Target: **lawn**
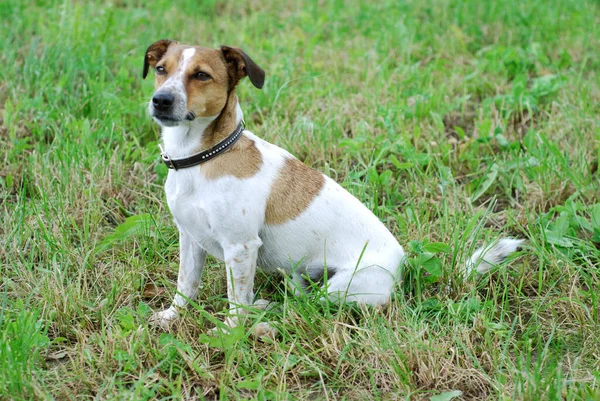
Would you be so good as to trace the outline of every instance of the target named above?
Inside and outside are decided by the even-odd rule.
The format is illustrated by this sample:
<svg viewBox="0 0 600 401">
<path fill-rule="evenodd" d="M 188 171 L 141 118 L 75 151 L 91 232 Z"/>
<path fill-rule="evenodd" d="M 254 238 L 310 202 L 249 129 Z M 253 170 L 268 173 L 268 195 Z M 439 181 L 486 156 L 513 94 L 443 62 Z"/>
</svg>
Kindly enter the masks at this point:
<svg viewBox="0 0 600 401">
<path fill-rule="evenodd" d="M 600 177 L 598 172 L 600 128 L 600 4 L 592 0 L 490 0 L 272 1 L 115 0 L 111 1 L 2 1 L 0 16 L 0 399 L 78 399 L 151 400 L 155 399 L 362 400 L 379 399 L 434 400 L 600 400 Z M 163 37 L 214 48 L 222 44 L 241 47 L 267 72 L 265 87 L 258 91 L 245 79 L 238 91 L 249 130 L 287 150 L 312 167 L 332 177 L 367 205 L 396 236 L 410 255 L 389 307 L 363 310 L 352 305 L 321 304 L 315 296 L 293 297 L 286 279 L 258 274 L 257 293 L 278 303 L 274 310 L 253 314 L 247 325 L 271 320 L 281 334 L 274 341 L 253 339 L 248 327 L 213 338 L 206 333 L 226 316 L 226 281 L 223 265 L 209 259 L 200 298 L 168 332 L 147 325 L 151 312 L 167 306 L 174 294 L 178 265 L 178 237 L 162 189 L 167 171 L 158 158 L 159 128 L 148 118 L 146 105 L 153 91 L 152 79 L 141 80 L 146 46 Z M 501 235 L 526 239 L 526 246 L 505 265 L 480 278 L 465 279 L 458 272 L 474 248 Z"/>
</svg>

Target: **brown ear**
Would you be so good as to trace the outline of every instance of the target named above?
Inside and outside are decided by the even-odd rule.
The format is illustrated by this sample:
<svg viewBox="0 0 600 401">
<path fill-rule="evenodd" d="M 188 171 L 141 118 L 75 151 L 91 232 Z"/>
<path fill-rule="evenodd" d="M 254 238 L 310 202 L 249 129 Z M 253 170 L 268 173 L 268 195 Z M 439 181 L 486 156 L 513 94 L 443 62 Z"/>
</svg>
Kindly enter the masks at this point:
<svg viewBox="0 0 600 401">
<path fill-rule="evenodd" d="M 177 44 L 180 42 L 164 39 L 156 42 L 149 46 L 145 54 L 144 60 L 143 75 L 144 80 L 148 74 L 149 66 L 155 67 L 158 61 L 160 60 L 171 44 Z"/>
<path fill-rule="evenodd" d="M 221 50 L 225 60 L 227 62 L 228 72 L 230 76 L 230 90 L 237 85 L 238 81 L 247 75 L 254 86 L 259 89 L 263 87 L 265 76 L 264 70 L 257 65 L 251 58 L 240 49 L 226 46 L 221 46 Z"/>
</svg>

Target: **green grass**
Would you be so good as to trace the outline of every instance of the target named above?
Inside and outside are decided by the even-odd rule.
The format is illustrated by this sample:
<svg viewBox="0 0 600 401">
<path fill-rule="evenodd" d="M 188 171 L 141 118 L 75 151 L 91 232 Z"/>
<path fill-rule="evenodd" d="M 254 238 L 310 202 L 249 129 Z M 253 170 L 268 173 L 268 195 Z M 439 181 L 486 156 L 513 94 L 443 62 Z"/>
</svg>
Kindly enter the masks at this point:
<svg viewBox="0 0 600 401">
<path fill-rule="evenodd" d="M 325 399 L 420 399 L 460 391 L 461 399 L 590 400 L 600 399 L 600 185 L 598 173 L 600 128 L 600 8 L 594 0 L 478 1 L 410 0 L 306 2 L 252 1 L 248 2 L 140 1 L 89 2 L 43 0 L 0 4 L 0 361 L 0 399 Z M 168 305 L 175 290 L 178 253 L 177 235 L 161 188 L 167 173 L 157 157 L 158 128 L 147 117 L 145 104 L 153 92 L 153 82 L 141 80 L 144 50 L 154 41 L 165 37 L 207 46 L 240 45 L 268 74 L 262 92 L 243 82 L 239 92 L 249 129 L 337 180 L 379 216 L 411 254 L 405 277 L 387 309 L 362 311 L 350 306 L 319 305 L 316 295 L 300 298 L 290 296 L 286 280 L 260 275 L 257 283 L 262 297 L 276 300 L 280 306 L 250 321 L 272 320 L 282 334 L 275 342 L 253 340 L 248 330 L 237 330 L 216 341 L 205 334 L 226 312 L 224 267 L 212 260 L 206 269 L 200 299 L 168 334 L 147 325 L 149 313 Z M 457 271 L 472 250 L 499 234 L 527 239 L 528 245 L 508 266 L 475 282 L 462 280 Z"/>
</svg>

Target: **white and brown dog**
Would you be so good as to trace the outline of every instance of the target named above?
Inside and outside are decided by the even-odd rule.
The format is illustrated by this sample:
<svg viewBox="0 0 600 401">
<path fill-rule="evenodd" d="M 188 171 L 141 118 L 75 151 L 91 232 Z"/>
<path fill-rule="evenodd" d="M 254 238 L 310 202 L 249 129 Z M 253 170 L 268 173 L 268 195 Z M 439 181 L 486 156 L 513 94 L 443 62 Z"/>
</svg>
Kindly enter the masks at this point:
<svg viewBox="0 0 600 401">
<path fill-rule="evenodd" d="M 162 128 L 163 160 L 171 168 L 165 186 L 168 204 L 180 233 L 180 266 L 176 295 L 170 308 L 155 314 L 151 320 L 163 326 L 176 317 L 179 308 L 196 298 L 207 253 L 225 262 L 228 294 L 232 315 L 244 314 L 243 307 L 254 303 L 253 283 L 257 265 L 265 271 L 283 270 L 290 273 L 300 292 L 310 281 L 327 283 L 326 290 L 332 299 L 371 305 L 382 305 L 388 302 L 405 253 L 395 238 L 370 210 L 330 178 L 308 167 L 286 151 L 261 139 L 243 128 L 243 116 L 235 90 L 240 80 L 247 76 L 255 87 L 262 88 L 266 73 L 241 50 L 225 46 L 215 49 L 183 45 L 171 40 L 160 40 L 149 47 L 145 55 L 143 77 L 147 77 L 149 66 L 155 69 L 155 92 L 149 104 L 150 115 Z M 480 261 L 485 253 L 487 262 L 497 263 L 516 249 L 520 241 L 507 239 L 492 247 L 476 252 L 470 266 L 482 272 L 490 268 L 490 264 Z M 236 318 L 226 320 L 231 325 L 236 323 Z"/>
</svg>

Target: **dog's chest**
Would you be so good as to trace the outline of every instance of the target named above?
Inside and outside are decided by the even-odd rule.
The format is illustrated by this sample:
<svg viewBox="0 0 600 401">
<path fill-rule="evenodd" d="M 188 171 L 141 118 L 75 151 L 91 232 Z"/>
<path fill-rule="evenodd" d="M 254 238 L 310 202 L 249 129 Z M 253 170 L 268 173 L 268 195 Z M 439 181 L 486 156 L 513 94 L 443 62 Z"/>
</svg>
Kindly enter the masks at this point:
<svg viewBox="0 0 600 401">
<path fill-rule="evenodd" d="M 168 204 L 173 217 L 179 228 L 191 236 L 206 248 L 215 248 L 208 250 L 217 256 L 222 252 L 220 246 L 212 244 L 213 230 L 209 217 L 212 214 L 210 197 L 207 195 L 210 190 L 209 185 L 203 180 L 200 172 L 193 168 L 174 172 L 170 172 L 165 185 L 165 190 Z"/>
</svg>

